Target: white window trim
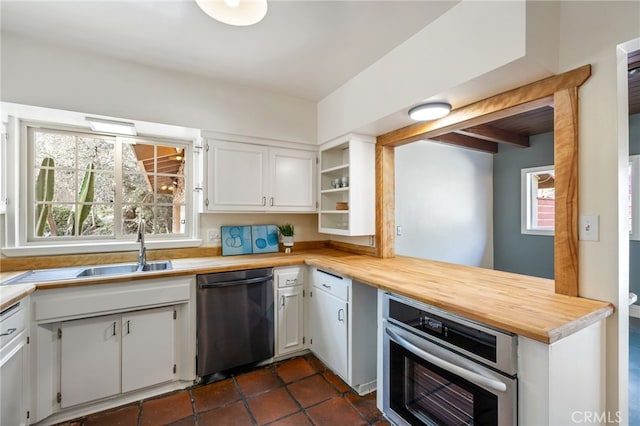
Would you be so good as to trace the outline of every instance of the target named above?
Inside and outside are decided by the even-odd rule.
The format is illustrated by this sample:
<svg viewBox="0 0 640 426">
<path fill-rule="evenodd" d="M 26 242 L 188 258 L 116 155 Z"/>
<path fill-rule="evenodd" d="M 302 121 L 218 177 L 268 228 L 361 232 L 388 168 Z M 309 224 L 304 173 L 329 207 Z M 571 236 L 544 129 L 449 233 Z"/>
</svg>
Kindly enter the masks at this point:
<svg viewBox="0 0 640 426">
<path fill-rule="evenodd" d="M 631 195 L 632 199 L 632 229 L 629 235 L 630 240 L 640 240 L 640 155 L 633 155 L 628 158 L 631 165 L 631 171 L 632 191 Z"/>
<path fill-rule="evenodd" d="M 554 170 L 554 165 L 550 165 L 546 166 L 541 166 L 521 169 L 521 233 L 529 235 L 550 236 L 554 236 L 555 230 L 531 228 L 529 225 L 531 221 L 529 203 L 532 196 L 532 192 L 531 183 L 527 176 L 532 173 Z"/>
<path fill-rule="evenodd" d="M 130 239 L 106 240 L 39 241 L 35 242 L 28 241 L 28 222 L 26 216 L 30 210 L 27 192 L 29 166 L 28 137 L 27 126 L 40 126 L 63 130 L 87 132 L 87 128 L 61 123 L 51 123 L 20 119 L 9 116 L 9 137 L 6 145 L 6 176 L 18 177 L 12 182 L 7 182 L 6 193 L 8 202 L 5 217 L 5 238 L 1 252 L 7 256 L 21 256 L 96 253 L 136 250 L 139 246 L 132 235 Z M 185 177 L 191 190 L 186 193 L 186 203 L 191 225 L 185 235 L 155 239 L 150 235 L 145 242 L 147 249 L 161 249 L 195 247 L 202 245 L 202 240 L 198 238 L 199 228 L 199 219 L 198 208 L 195 204 L 198 198 L 195 182 L 197 182 L 196 175 L 199 169 L 195 162 L 202 160 L 196 156 L 199 150 L 194 148 L 198 141 L 150 135 L 148 138 L 154 141 L 181 141 L 189 144 L 189 157 L 193 163 L 190 171 Z M 138 138 L 144 139 L 145 135 Z"/>
</svg>

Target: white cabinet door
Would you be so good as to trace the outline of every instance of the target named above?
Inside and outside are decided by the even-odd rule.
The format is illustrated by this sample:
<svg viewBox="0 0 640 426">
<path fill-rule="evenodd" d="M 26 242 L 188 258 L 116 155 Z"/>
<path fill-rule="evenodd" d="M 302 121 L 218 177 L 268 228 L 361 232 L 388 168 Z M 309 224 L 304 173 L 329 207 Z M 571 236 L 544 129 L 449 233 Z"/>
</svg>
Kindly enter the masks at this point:
<svg viewBox="0 0 640 426">
<path fill-rule="evenodd" d="M 329 368 L 346 380 L 348 379 L 348 351 L 347 302 L 340 299 L 314 286 L 310 299 L 311 327 L 311 349 Z"/>
<path fill-rule="evenodd" d="M 169 307 L 128 313 L 122 316 L 122 392 L 125 392 L 172 380 L 174 376 L 173 368 L 174 364 L 174 307 Z"/>
<path fill-rule="evenodd" d="M 280 289 L 277 292 L 277 355 L 288 353 L 303 349 L 303 286 L 296 286 Z"/>
<path fill-rule="evenodd" d="M 111 315 L 63 322 L 61 326 L 61 408 L 67 407 L 120 393 L 121 385 L 120 362 L 120 346 L 121 342 L 120 329 L 121 315 Z"/>
<path fill-rule="evenodd" d="M 209 145 L 208 180 L 208 202 L 206 209 L 211 211 L 222 210 L 265 210 L 267 203 L 268 164 L 267 159 L 268 151 L 266 147 L 247 144 L 216 141 L 211 141 Z"/>
<path fill-rule="evenodd" d="M 269 152 L 270 164 L 270 189 L 269 205 L 272 209 L 280 211 L 308 211 L 312 212 L 316 210 L 315 172 L 316 154 L 308 151 L 271 148 Z"/>
<path fill-rule="evenodd" d="M 24 379 L 27 366 L 26 355 L 26 337 L 24 341 L 9 349 L 8 353 L 4 354 L 0 362 L 0 425 L 10 425 L 21 426 L 27 424 L 25 397 L 25 393 L 27 384 Z"/>
</svg>

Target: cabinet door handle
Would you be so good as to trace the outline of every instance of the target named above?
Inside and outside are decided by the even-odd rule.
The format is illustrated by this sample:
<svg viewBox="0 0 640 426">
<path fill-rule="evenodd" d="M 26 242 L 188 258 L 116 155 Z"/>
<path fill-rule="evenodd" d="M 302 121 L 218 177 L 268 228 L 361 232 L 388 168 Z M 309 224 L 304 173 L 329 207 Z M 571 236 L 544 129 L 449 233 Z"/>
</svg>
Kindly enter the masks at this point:
<svg viewBox="0 0 640 426">
<path fill-rule="evenodd" d="M 297 278 L 293 279 L 287 279 L 285 282 L 286 285 L 293 285 L 297 283 Z"/>
<path fill-rule="evenodd" d="M 344 309 L 339 309 L 338 312 L 338 321 L 340 322 L 344 322 Z"/>
<path fill-rule="evenodd" d="M 130 334 L 130 320 L 127 320 L 127 334 Z"/>
<path fill-rule="evenodd" d="M 281 306 L 283 306 L 284 308 L 285 304 L 285 296 L 283 296 L 285 295 L 281 296 Z"/>
<path fill-rule="evenodd" d="M 4 333 L 0 334 L 0 336 L 8 336 L 14 333 L 18 329 L 14 328 L 10 328 Z"/>
<path fill-rule="evenodd" d="M 273 206 L 274 204 L 274 197 L 270 197 L 270 206 Z"/>
<path fill-rule="evenodd" d="M 262 199 L 262 206 L 266 206 L 266 196 L 263 196 Z"/>
<path fill-rule="evenodd" d="M 331 289 L 331 286 L 323 283 L 322 286 L 328 289 Z"/>
<path fill-rule="evenodd" d="M 116 336 L 116 323 L 114 320 L 112 328 L 112 335 L 115 336 Z"/>
</svg>

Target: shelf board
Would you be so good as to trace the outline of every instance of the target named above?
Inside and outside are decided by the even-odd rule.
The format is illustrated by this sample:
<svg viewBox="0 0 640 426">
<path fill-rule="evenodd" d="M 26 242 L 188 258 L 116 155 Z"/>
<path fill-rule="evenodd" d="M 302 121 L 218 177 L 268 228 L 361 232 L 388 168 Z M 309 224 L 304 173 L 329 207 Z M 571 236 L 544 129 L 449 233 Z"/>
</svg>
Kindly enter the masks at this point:
<svg viewBox="0 0 640 426">
<path fill-rule="evenodd" d="M 349 210 L 321 210 L 320 213 L 323 214 L 344 214 L 349 213 Z"/>
<path fill-rule="evenodd" d="M 329 168 L 321 170 L 322 175 L 323 174 L 332 172 L 342 170 L 349 168 L 349 164 L 347 163 L 348 164 L 344 164 Z"/>
<path fill-rule="evenodd" d="M 334 188 L 330 189 L 326 189 L 319 191 L 323 194 L 330 193 L 342 192 L 350 190 L 349 189 L 348 185 L 347 187 Z"/>
</svg>

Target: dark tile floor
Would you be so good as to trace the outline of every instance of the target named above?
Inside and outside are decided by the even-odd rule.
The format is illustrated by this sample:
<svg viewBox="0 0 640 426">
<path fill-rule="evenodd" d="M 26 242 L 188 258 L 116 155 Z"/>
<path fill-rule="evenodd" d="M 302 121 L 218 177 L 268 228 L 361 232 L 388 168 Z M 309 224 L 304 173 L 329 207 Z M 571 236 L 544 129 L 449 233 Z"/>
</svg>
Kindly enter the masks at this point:
<svg viewBox="0 0 640 426">
<path fill-rule="evenodd" d="M 189 389 L 164 395 L 91 415 L 60 424 L 66 426 L 151 426 L 170 425 L 174 426 L 199 425 L 233 426 L 252 425 L 294 426 L 311 425 L 322 426 L 389 425 L 377 408 L 375 393 L 360 397 L 312 355 L 305 355 L 263 367 L 210 384 L 195 386 Z"/>
<path fill-rule="evenodd" d="M 640 425 L 640 406 L 637 401 L 640 401 L 640 318 L 634 318 L 630 318 L 629 334 L 630 338 L 629 345 L 629 425 Z"/>
</svg>

